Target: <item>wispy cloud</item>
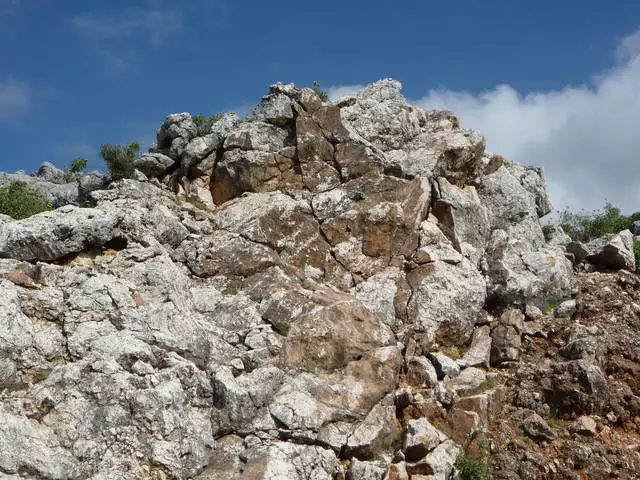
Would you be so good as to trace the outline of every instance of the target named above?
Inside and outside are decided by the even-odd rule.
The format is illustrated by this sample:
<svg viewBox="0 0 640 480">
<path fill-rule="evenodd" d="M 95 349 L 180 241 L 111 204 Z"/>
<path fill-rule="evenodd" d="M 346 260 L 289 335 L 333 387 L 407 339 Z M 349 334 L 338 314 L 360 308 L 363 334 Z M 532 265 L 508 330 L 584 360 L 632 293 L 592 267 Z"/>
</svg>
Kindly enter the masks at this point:
<svg viewBox="0 0 640 480">
<path fill-rule="evenodd" d="M 0 80 L 0 121 L 14 120 L 17 117 L 22 116 L 28 113 L 31 107 L 31 94 L 30 89 L 25 83 L 10 79 L 4 80 Z"/>
<path fill-rule="evenodd" d="M 130 8 L 116 15 L 100 15 L 91 13 L 76 15 L 71 21 L 73 25 L 83 36 L 97 42 L 104 41 L 129 39 L 135 36 L 142 36 L 148 38 L 153 45 L 161 45 L 170 36 L 181 30 L 183 26 L 183 18 L 181 12 L 175 10 Z"/>
<path fill-rule="evenodd" d="M 354 85 L 346 85 L 332 86 L 327 89 L 327 92 L 331 101 L 336 101 L 343 97 L 343 96 L 352 94 L 364 88 L 366 85 L 356 84 Z"/>
</svg>

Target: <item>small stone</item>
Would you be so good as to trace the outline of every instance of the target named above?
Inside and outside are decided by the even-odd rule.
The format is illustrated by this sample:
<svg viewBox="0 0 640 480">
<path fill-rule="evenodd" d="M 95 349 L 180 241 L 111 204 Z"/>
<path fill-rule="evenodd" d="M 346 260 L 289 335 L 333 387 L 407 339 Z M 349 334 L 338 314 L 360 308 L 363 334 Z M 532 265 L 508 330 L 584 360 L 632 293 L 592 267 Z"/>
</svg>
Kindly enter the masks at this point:
<svg viewBox="0 0 640 480">
<path fill-rule="evenodd" d="M 554 313 L 556 317 L 563 318 L 571 317 L 577 310 L 577 303 L 575 299 L 571 299 L 573 300 L 568 300 L 561 303 L 556 309 Z"/>
<path fill-rule="evenodd" d="M 543 316 L 543 313 L 541 309 L 536 306 L 531 304 L 527 304 L 525 308 L 525 315 L 528 321 L 529 320 L 535 320 Z"/>
<path fill-rule="evenodd" d="M 429 360 L 432 362 L 437 372 L 439 380 L 447 376 L 453 378 L 457 376 L 460 372 L 460 366 L 452 359 L 446 355 L 439 352 L 429 353 L 428 356 Z"/>
<path fill-rule="evenodd" d="M 425 356 L 412 356 L 407 359 L 407 372 L 406 377 L 408 382 L 412 385 L 418 387 L 426 386 L 428 388 L 432 388 L 437 384 L 438 376 L 436 369 L 432 363 Z"/>
<path fill-rule="evenodd" d="M 521 427 L 526 435 L 536 441 L 551 441 L 555 438 L 555 434 L 553 430 L 544 419 L 537 414 L 534 413 L 529 416 L 521 423 Z"/>
<path fill-rule="evenodd" d="M 581 416 L 570 426 L 570 430 L 575 433 L 582 435 L 589 436 L 594 436 L 597 432 L 597 423 L 592 417 L 588 416 Z"/>
</svg>

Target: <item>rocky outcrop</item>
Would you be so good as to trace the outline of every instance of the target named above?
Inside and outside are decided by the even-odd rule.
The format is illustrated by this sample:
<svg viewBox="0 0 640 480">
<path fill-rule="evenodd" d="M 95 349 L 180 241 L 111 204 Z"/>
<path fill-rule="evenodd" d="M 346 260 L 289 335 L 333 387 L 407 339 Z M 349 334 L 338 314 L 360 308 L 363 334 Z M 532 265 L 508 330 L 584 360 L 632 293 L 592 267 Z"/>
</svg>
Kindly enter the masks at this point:
<svg viewBox="0 0 640 480">
<path fill-rule="evenodd" d="M 272 86 L 250 120 L 227 114 L 202 133 L 187 112 L 166 116 L 154 145 L 135 162 L 142 180 L 121 180 L 101 189 L 87 188 L 87 209 L 69 205 L 19 221 L 0 218 L 0 436 L 0 473 L 51 479 L 115 478 L 228 479 L 453 478 L 458 456 L 499 414 L 506 375 L 526 351 L 528 331 L 522 311 L 538 311 L 571 294 L 574 276 L 562 242 L 545 239 L 538 219 L 549 211 L 543 171 L 485 153 L 481 134 L 461 128 L 453 112 L 423 110 L 405 103 L 398 82 L 383 79 L 337 104 L 325 103 L 313 90 L 280 84 Z M 590 342 L 576 332 L 568 358 L 547 376 L 546 398 L 569 398 L 558 409 L 580 408 L 581 414 L 602 413 L 611 397 Z M 42 177 L 58 181 L 58 172 L 45 167 Z M 504 367 L 507 373 L 485 372 L 482 367 Z M 566 390 L 580 381 L 580 393 Z"/>
</svg>

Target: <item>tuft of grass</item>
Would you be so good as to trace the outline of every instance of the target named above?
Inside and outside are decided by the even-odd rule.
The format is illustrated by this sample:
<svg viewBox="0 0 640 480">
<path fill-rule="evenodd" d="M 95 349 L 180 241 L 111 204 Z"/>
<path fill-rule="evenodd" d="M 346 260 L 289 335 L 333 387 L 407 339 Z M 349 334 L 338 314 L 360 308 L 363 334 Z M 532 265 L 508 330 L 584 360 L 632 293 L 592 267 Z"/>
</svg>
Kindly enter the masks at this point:
<svg viewBox="0 0 640 480">
<path fill-rule="evenodd" d="M 54 209 L 53 205 L 45 200 L 43 196 L 34 190 L 28 187 L 26 183 L 22 182 L 14 182 L 4 187 L 0 188 L 0 213 L 7 215 L 17 220 L 29 217 L 35 214 Z"/>
<path fill-rule="evenodd" d="M 464 450 L 459 456 L 455 464 L 461 480 L 492 480 L 492 473 L 489 464 L 489 447 L 487 442 L 483 440 L 477 440 L 475 446 L 471 445 Z"/>
<path fill-rule="evenodd" d="M 320 88 L 320 83 L 317 81 L 313 81 L 312 84 L 312 89 L 320 98 L 323 102 L 328 102 L 329 100 L 328 92 Z"/>
</svg>

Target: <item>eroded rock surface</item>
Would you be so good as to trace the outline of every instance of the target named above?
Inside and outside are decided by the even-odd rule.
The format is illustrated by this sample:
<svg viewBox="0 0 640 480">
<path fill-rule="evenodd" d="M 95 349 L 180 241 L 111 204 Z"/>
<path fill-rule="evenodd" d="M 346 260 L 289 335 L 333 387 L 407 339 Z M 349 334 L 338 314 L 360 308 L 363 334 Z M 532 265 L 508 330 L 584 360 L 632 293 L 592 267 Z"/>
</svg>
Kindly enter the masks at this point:
<svg viewBox="0 0 640 480">
<path fill-rule="evenodd" d="M 151 150 L 136 161 L 141 180 L 124 180 L 86 191 L 88 209 L 69 205 L 19 221 L 0 217 L 0 473 L 11 478 L 78 479 L 297 479 L 454 478 L 458 456 L 500 416 L 510 370 L 528 351 L 531 332 L 547 333 L 528 321 L 543 322 L 548 303 L 570 297 L 575 278 L 562 241 L 545 239 L 538 219 L 550 210 L 543 171 L 485 153 L 482 135 L 461 128 L 453 112 L 423 110 L 404 102 L 398 81 L 382 80 L 335 104 L 325 103 L 313 90 L 280 84 L 272 86 L 249 122 L 228 114 L 201 133 L 188 112 L 166 116 Z M 518 419 L 540 443 L 558 441 L 541 403 L 551 401 L 559 414 L 629 416 L 639 404 L 609 385 L 598 330 L 572 329 L 560 361 L 544 370 L 544 387 L 536 397 L 523 390 Z M 39 175 L 47 182 L 60 181 L 60 172 L 45 167 Z M 600 423 L 573 430 L 596 436 Z"/>
</svg>

